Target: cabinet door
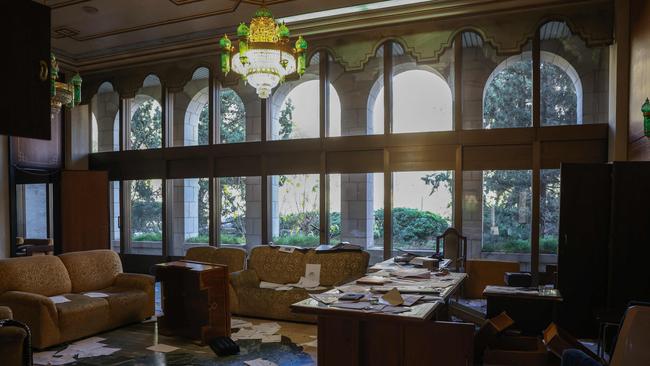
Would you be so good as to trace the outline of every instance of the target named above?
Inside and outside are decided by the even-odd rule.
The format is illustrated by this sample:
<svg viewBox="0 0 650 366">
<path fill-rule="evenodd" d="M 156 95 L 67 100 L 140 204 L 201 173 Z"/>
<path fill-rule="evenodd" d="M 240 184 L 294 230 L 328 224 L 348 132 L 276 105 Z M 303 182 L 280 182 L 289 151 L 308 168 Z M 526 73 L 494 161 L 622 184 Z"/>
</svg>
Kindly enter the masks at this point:
<svg viewBox="0 0 650 366">
<path fill-rule="evenodd" d="M 618 315 L 623 315 L 629 301 L 641 301 L 650 302 L 650 276 L 648 269 L 650 262 L 650 162 L 615 162 L 613 166 L 612 201 L 612 216 L 610 252 L 610 278 L 608 292 L 608 305 Z"/>
<path fill-rule="evenodd" d="M 605 310 L 607 289 L 609 227 L 610 222 L 611 180 L 611 164 L 563 164 L 561 168 L 561 187 L 558 268 L 558 286 L 564 299 L 559 316 L 560 325 L 577 337 L 597 336 L 597 323 L 595 313 Z"/>
<path fill-rule="evenodd" d="M 0 125 L 0 134 L 43 139 L 50 140 L 50 77 L 49 73 L 50 63 L 50 8 L 32 1 L 13 1 L 10 8 L 3 9 L 0 15 L 0 25 L 7 42 L 8 48 L 3 48 L 2 64 L 4 88 L 8 88 L 0 99 L 0 111 L 3 121 Z"/>
<path fill-rule="evenodd" d="M 92 250 L 97 249 L 109 249 L 109 190 L 108 173 L 104 171 L 62 171 L 61 179 L 61 252 L 66 252 Z"/>
</svg>

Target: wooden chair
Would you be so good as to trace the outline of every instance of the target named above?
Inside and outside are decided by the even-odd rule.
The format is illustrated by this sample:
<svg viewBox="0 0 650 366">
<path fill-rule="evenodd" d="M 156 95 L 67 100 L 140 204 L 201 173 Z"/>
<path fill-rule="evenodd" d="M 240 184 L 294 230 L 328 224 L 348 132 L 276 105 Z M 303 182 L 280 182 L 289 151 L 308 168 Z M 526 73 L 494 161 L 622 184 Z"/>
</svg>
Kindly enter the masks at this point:
<svg viewBox="0 0 650 366">
<path fill-rule="evenodd" d="M 20 256 L 47 255 L 53 255 L 53 244 L 52 239 L 38 239 L 22 238 L 18 237 L 17 240 L 17 254 Z"/>
<path fill-rule="evenodd" d="M 449 266 L 449 268 L 454 270 L 463 271 L 465 270 L 465 265 L 467 249 L 467 238 L 463 236 L 454 228 L 449 227 L 442 235 L 436 237 L 436 253 L 440 254 L 441 242 L 443 247 L 442 250 L 443 258 L 452 260 Z"/>
</svg>

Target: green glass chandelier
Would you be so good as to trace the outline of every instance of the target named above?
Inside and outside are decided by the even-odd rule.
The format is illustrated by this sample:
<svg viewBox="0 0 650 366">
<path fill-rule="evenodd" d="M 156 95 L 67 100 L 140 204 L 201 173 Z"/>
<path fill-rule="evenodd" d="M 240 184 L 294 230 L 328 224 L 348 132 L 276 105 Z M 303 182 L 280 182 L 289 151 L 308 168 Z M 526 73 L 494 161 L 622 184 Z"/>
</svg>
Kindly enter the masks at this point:
<svg viewBox="0 0 650 366">
<path fill-rule="evenodd" d="M 230 39 L 225 35 L 220 39 L 221 57 L 221 70 L 226 74 L 231 70 L 239 74 L 244 81 L 255 88 L 259 97 L 265 99 L 269 97 L 273 88 L 285 80 L 285 77 L 294 73 L 303 74 L 306 67 L 306 55 L 307 43 L 302 36 L 298 37 L 293 48 L 289 44 L 290 30 L 284 23 L 278 23 L 268 9 L 262 7 L 257 10 L 248 27 L 244 22 L 237 27 L 238 45 L 238 51 L 233 47 Z"/>
</svg>

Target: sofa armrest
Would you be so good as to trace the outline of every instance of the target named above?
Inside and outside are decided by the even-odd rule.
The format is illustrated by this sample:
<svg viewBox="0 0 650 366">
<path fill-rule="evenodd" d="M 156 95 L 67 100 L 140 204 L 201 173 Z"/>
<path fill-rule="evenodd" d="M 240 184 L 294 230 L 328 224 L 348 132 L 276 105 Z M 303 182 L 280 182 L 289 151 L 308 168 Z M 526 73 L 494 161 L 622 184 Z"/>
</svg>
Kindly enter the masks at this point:
<svg viewBox="0 0 650 366">
<path fill-rule="evenodd" d="M 58 327 L 58 312 L 54 303 L 48 297 L 41 295 L 32 293 L 17 291 L 9 291 L 0 295 L 0 306 L 8 306 L 11 310 L 13 314 L 13 318 L 26 324 L 31 330 L 33 346 L 40 349 L 58 343 L 60 334 Z"/>
<path fill-rule="evenodd" d="M 119 273 L 116 277 L 114 282 L 114 286 L 122 288 L 137 289 L 147 292 L 151 292 L 153 295 L 153 291 L 155 280 L 153 276 L 143 274 L 127 273 Z"/>
<path fill-rule="evenodd" d="M 255 270 L 249 269 L 231 273 L 230 278 L 232 286 L 236 289 L 246 287 L 259 287 L 260 280 Z"/>
<path fill-rule="evenodd" d="M 7 319 L 13 319 L 13 314 L 10 308 L 5 306 L 0 306 L 0 320 Z"/>
</svg>

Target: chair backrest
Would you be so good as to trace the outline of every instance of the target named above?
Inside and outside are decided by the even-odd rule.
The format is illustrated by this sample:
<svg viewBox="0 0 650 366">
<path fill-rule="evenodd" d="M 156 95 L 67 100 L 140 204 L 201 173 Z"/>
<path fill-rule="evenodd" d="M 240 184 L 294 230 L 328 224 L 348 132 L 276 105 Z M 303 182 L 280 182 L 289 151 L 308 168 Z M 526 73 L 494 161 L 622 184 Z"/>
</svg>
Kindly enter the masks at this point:
<svg viewBox="0 0 650 366">
<path fill-rule="evenodd" d="M 239 248 L 218 248 L 207 246 L 195 247 L 188 249 L 185 259 L 189 260 L 220 264 L 228 266 L 229 273 L 240 271 L 245 268 L 246 258 L 246 250 Z"/>
<path fill-rule="evenodd" d="M 464 262 L 466 254 L 467 238 L 463 236 L 454 228 L 447 228 L 444 233 L 436 238 L 436 252 L 440 253 L 440 247 L 442 243 L 442 246 L 443 257 L 452 260 L 452 268 L 464 267 Z"/>
<path fill-rule="evenodd" d="M 69 274 L 60 258 L 55 256 L 37 256 L 35 257 L 29 257 L 13 258 L 0 260 L 0 295 L 7 291 L 19 291 L 33 293 L 48 296 L 58 295 L 70 292 L 72 286 Z"/>
<path fill-rule="evenodd" d="M 634 305 L 627 309 L 621 329 L 618 336 L 611 361 L 609 366 L 645 366 L 650 365 L 650 306 Z"/>
<path fill-rule="evenodd" d="M 106 249 L 96 250 L 72 252 L 59 255 L 69 274 L 72 285 L 72 292 L 77 293 L 98 290 L 114 285 L 113 284 L 117 275 L 122 272 L 122 264 L 118 254 L 111 250 Z"/>
</svg>

